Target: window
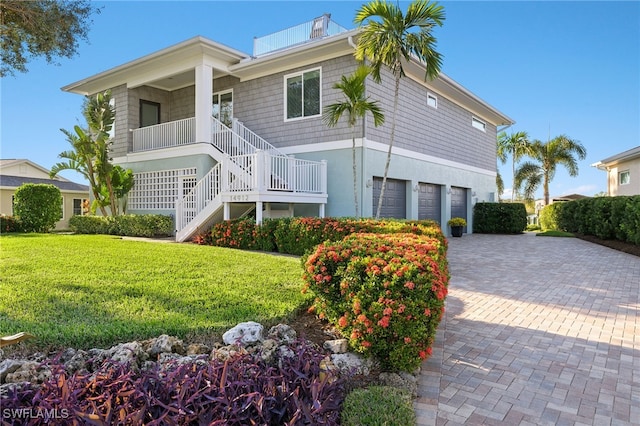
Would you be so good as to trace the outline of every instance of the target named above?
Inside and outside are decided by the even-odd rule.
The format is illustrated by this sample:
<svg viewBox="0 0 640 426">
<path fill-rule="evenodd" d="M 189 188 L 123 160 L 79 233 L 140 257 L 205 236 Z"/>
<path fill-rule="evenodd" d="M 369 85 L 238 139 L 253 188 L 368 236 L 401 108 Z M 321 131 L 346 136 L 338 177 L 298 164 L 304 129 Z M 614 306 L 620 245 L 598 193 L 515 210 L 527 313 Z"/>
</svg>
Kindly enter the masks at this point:
<svg viewBox="0 0 640 426">
<path fill-rule="evenodd" d="M 88 207 L 88 200 L 84 199 L 75 199 L 74 197 L 73 202 L 73 215 L 83 215 L 85 212 L 85 205 L 86 203 Z"/>
<path fill-rule="evenodd" d="M 475 117 L 472 117 L 472 127 L 473 127 L 482 131 L 486 131 L 486 123 L 479 119 Z"/>
<path fill-rule="evenodd" d="M 430 107 L 436 108 L 437 110 L 437 97 L 434 95 L 430 93 L 427 93 L 427 105 Z"/>
<path fill-rule="evenodd" d="M 140 127 L 145 127 L 158 124 L 160 123 L 160 104 L 153 102 L 144 100 L 140 100 Z"/>
<path fill-rule="evenodd" d="M 619 185 L 626 185 L 630 183 L 630 174 L 629 170 L 627 170 L 619 173 Z"/>
<path fill-rule="evenodd" d="M 321 76 L 320 69 L 317 69 L 295 74 L 285 75 L 285 120 L 296 119 L 320 115 L 321 111 L 321 101 L 320 84 Z"/>
<path fill-rule="evenodd" d="M 229 127 L 231 127 L 233 116 L 233 94 L 232 89 L 228 91 L 215 93 L 213 94 L 212 109 L 212 115 L 223 123 Z"/>
</svg>

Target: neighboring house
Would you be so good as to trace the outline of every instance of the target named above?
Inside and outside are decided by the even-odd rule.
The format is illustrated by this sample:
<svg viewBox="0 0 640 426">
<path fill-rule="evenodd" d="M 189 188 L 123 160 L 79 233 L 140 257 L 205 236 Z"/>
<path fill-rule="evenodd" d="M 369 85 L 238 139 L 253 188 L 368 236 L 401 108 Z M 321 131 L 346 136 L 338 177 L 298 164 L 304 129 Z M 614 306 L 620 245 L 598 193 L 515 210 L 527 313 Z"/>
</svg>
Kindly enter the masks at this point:
<svg viewBox="0 0 640 426">
<path fill-rule="evenodd" d="M 254 215 L 259 223 L 264 217 L 289 216 L 353 216 L 352 133 L 345 120 L 332 129 L 322 123 L 322 108 L 343 98 L 332 86 L 359 66 L 353 55 L 359 31 L 342 29 L 326 15 L 282 32 L 254 39 L 254 53 L 250 55 L 199 36 L 63 87 L 65 91 L 89 96 L 110 89 L 115 100 L 116 118 L 112 155 L 114 162 L 134 171 L 135 185 L 129 196 L 128 208 L 131 213 L 155 213 L 175 215 L 178 241 L 184 241 L 214 222 L 247 214 Z M 436 81 L 424 82 L 425 66 L 414 61 L 406 66 L 407 78 L 402 79 L 396 137 L 385 193 L 383 217 L 422 219 L 429 218 L 445 224 L 451 216 L 465 217 L 472 229 L 472 207 L 475 202 L 496 200 L 496 138 L 498 127 L 513 125 L 512 120 L 442 73 Z M 358 195 L 365 218 L 375 215 L 383 175 L 392 118 L 393 78 L 389 72 L 383 74 L 383 85 L 367 80 L 367 96 L 380 101 L 387 119 L 385 125 L 375 128 L 371 116 L 357 126 Z"/>
<path fill-rule="evenodd" d="M 43 167 L 26 159 L 4 159 L 0 161 L 0 214 L 14 216 L 13 205 L 13 197 L 15 192 L 18 187 L 25 183 L 44 184 L 52 184 L 60 189 L 63 200 L 63 217 L 56 224 L 56 229 L 68 229 L 69 225 L 69 218 L 74 215 L 78 215 L 83 214 L 83 203 L 89 199 L 89 186 L 75 183 L 59 176 L 54 179 L 49 179 L 49 171 Z"/>
<path fill-rule="evenodd" d="M 640 195 L 640 146 L 639 146 L 594 163 L 591 165 L 607 172 L 607 192 L 609 196 L 626 195 Z"/>
</svg>

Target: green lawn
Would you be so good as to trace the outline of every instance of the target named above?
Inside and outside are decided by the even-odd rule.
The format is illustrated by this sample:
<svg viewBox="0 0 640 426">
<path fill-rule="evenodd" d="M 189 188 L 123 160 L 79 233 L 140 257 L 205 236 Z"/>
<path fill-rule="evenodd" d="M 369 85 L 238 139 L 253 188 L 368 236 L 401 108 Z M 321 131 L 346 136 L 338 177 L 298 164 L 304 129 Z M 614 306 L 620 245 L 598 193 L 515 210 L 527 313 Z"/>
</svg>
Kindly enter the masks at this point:
<svg viewBox="0 0 640 426">
<path fill-rule="evenodd" d="M 574 237 L 574 234 L 572 233 L 562 231 L 552 230 L 547 230 L 545 231 L 536 233 L 536 236 L 549 237 Z"/>
<path fill-rule="evenodd" d="M 113 236 L 34 234 L 5 234 L 0 237 L 0 335 L 8 335 L 23 331 L 37 335 L 37 340 L 29 344 L 39 348 L 58 348 L 71 346 L 76 348 L 105 347 L 122 342 L 168 334 L 195 341 L 219 334 L 239 322 L 252 320 L 268 325 L 290 316 L 308 304 L 310 296 L 301 295 L 301 268 L 298 258 L 187 244 L 163 244 L 140 241 L 123 240 Z"/>
</svg>

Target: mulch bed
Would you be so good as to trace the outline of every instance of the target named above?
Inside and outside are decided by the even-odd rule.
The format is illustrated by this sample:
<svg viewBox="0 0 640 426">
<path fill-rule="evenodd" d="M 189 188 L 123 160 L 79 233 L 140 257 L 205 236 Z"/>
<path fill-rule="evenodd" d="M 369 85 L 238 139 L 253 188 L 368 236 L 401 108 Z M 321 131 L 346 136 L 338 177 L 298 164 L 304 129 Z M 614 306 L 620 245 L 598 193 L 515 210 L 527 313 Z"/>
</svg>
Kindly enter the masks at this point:
<svg viewBox="0 0 640 426">
<path fill-rule="evenodd" d="M 587 241 L 601 245 L 623 252 L 634 255 L 640 257 L 640 245 L 636 245 L 631 243 L 614 240 L 606 240 L 600 239 L 594 236 L 589 235 L 575 234 L 576 237 L 581 239 Z"/>
</svg>

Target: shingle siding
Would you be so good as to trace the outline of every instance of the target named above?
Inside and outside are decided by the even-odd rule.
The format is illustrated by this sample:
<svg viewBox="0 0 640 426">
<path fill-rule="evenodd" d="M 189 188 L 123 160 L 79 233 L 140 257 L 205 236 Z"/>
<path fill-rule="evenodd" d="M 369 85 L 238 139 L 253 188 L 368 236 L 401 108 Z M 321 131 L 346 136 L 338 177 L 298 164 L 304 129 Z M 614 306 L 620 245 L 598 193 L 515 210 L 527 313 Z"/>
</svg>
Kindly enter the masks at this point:
<svg viewBox="0 0 640 426">
<path fill-rule="evenodd" d="M 495 153 L 496 127 L 487 122 L 486 132 L 471 127 L 472 113 L 442 96 L 430 91 L 424 86 L 409 78 L 402 78 L 400 85 L 400 90 L 394 146 L 424 154 L 488 170 L 495 170 L 496 164 Z M 394 80 L 392 74 L 383 71 L 382 84 L 377 84 L 372 81 L 368 83 L 368 93 L 372 99 L 382 100 L 386 119 L 384 125 L 376 128 L 371 117 L 367 119 L 366 135 L 367 139 L 385 143 L 389 143 L 393 114 Z M 427 92 L 434 94 L 438 100 L 437 108 L 429 107 L 427 103 Z"/>
<path fill-rule="evenodd" d="M 352 137 L 351 130 L 344 122 L 334 128 L 328 128 L 322 121 L 321 116 L 285 121 L 284 114 L 284 98 L 285 76 L 294 73 L 319 68 L 321 69 L 321 86 L 322 97 L 321 108 L 340 99 L 340 92 L 332 87 L 344 74 L 349 74 L 357 67 L 355 62 L 349 55 L 331 60 L 267 76 L 241 83 L 234 91 L 234 114 L 249 128 L 277 147 L 285 147 L 348 139 Z M 362 136 L 360 130 L 358 136 Z"/>
</svg>

